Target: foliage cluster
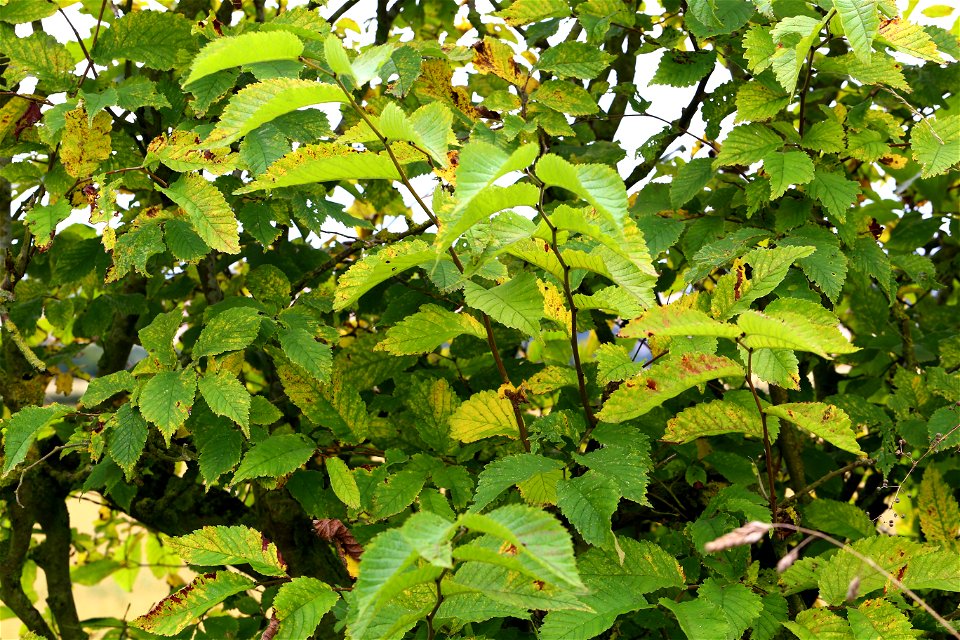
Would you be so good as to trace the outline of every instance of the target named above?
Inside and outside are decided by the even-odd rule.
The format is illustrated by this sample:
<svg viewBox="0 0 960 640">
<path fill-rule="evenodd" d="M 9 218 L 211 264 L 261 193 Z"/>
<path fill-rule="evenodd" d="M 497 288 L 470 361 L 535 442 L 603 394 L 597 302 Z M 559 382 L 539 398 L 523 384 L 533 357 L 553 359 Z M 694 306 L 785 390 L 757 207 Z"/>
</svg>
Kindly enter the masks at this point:
<svg viewBox="0 0 960 640">
<path fill-rule="evenodd" d="M 593 638 L 904 638 L 953 634 L 960 588 L 960 464 L 953 452 L 960 443 L 960 214 L 957 209 L 960 150 L 960 45 L 955 32 L 912 22 L 891 0 L 515 0 L 485 14 L 450 0 L 379 0 L 369 46 L 353 44 L 349 1 L 327 21 L 314 6 L 271 9 L 262 1 L 165 0 L 166 12 L 106 0 L 81 3 L 96 28 L 64 46 L 44 31 L 42 20 L 66 15 L 56 2 L 1 0 L 0 189 L 2 259 L 3 475 L 0 486 L 0 615 L 18 618 L 33 637 L 184 638 Z M 78 613 L 71 586 L 115 580 L 129 589 L 144 563 L 176 591 L 133 621 Z M 99 495 L 106 510 L 91 536 L 71 525 L 66 500 Z M 627 161 L 622 136 L 641 117 L 664 125 Z M 751 546 L 706 545 L 750 521 L 780 528 L 749 526 Z M 682 110 L 656 103 L 658 85 L 691 89 Z M 47 401 L 48 385 L 65 395 L 79 379 L 89 383 L 77 404 Z M 844 549 L 791 533 L 792 525 L 818 530 L 847 543 Z M 649 87 L 632 83 L 652 55 L 658 65 Z M 32 588 L 39 567 L 49 593 L 44 609 Z"/>
</svg>

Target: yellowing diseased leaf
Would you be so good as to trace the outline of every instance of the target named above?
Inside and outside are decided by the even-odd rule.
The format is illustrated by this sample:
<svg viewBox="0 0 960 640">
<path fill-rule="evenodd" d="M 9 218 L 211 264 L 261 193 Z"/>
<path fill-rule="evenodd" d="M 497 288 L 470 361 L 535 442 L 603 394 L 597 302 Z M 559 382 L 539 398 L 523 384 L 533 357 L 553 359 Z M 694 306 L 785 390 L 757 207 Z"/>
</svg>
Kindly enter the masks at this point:
<svg viewBox="0 0 960 640">
<path fill-rule="evenodd" d="M 940 543 L 947 549 L 960 550 L 960 507 L 954 494 L 954 489 L 943 480 L 942 476 L 936 467 L 928 467 L 924 472 L 918 500 L 920 523 L 921 529 L 927 541 Z"/>
<path fill-rule="evenodd" d="M 533 93 L 530 98 L 560 112 L 575 116 L 581 116 L 590 115 L 598 112 L 599 108 L 595 99 L 582 87 L 571 82 L 559 80 L 548 80 L 540 85 Z"/>
<path fill-rule="evenodd" d="M 238 156 L 231 153 L 229 146 L 203 149 L 200 144 L 200 137 L 191 131 L 177 130 L 168 135 L 162 134 L 149 143 L 144 161 L 145 165 L 158 161 L 175 171 L 183 173 L 198 170 L 203 170 L 217 176 L 230 172 L 238 168 Z"/>
<path fill-rule="evenodd" d="M 225 571 L 201 575 L 177 592 L 166 597 L 147 613 L 131 622 L 133 626 L 155 634 L 169 636 L 176 635 L 201 615 L 230 596 L 255 587 L 254 580 L 235 572 Z"/>
<path fill-rule="evenodd" d="M 421 306 L 419 311 L 387 330 L 387 337 L 376 345 L 375 351 L 386 351 L 395 355 L 411 355 L 427 353 L 463 334 L 485 339 L 486 335 L 483 325 L 468 313 L 456 313 L 431 304 Z"/>
<path fill-rule="evenodd" d="M 69 175 L 79 178 L 90 176 L 102 162 L 111 156 L 111 130 L 112 120 L 110 115 L 104 112 L 98 113 L 93 119 L 92 125 L 88 123 L 88 119 L 85 109 L 81 107 L 64 114 L 65 122 L 61 142 L 59 157 Z"/>
<path fill-rule="evenodd" d="M 743 370 L 736 362 L 725 357 L 699 353 L 688 353 L 676 358 L 672 358 L 654 365 L 643 373 L 626 381 L 610 396 L 597 416 L 601 420 L 607 422 L 622 422 L 640 416 L 690 388 L 716 378 L 743 376 Z"/>
<path fill-rule="evenodd" d="M 856 440 L 855 434 L 852 429 L 850 417 L 843 411 L 835 406 L 817 402 L 802 402 L 766 406 L 763 411 L 769 415 L 775 416 L 793 423 L 834 445 L 843 450 L 860 455 L 865 455 Z"/>
<path fill-rule="evenodd" d="M 473 65 L 480 73 L 491 73 L 518 87 L 525 86 L 530 74 L 514 60 L 514 53 L 510 46 L 499 40 L 488 36 L 473 46 L 474 52 Z"/>
<path fill-rule="evenodd" d="M 368 254 L 353 265 L 339 278 L 334 298 L 334 310 L 341 310 L 354 303 L 365 293 L 378 284 L 416 265 L 430 261 L 436 257 L 435 252 L 423 241 L 415 238 L 411 238 L 385 246 L 374 253 Z"/>
<path fill-rule="evenodd" d="M 918 25 L 909 22 L 899 17 L 881 21 L 878 36 L 879 40 L 897 51 L 919 58 L 937 63 L 942 63 L 943 59 L 935 43 L 923 28 Z"/>
<path fill-rule="evenodd" d="M 503 398 L 495 391 L 488 390 L 474 394 L 470 399 L 462 403 L 450 418 L 450 436 L 456 440 L 468 443 L 495 436 L 505 436 L 516 439 L 519 435 L 518 428 L 510 399 Z"/>
<path fill-rule="evenodd" d="M 240 253 L 239 226 L 233 212 L 222 193 L 211 183 L 197 173 L 186 173 L 167 189 L 155 187 L 183 209 L 196 232 L 211 249 L 232 254 Z"/>
<path fill-rule="evenodd" d="M 271 576 L 284 576 L 286 572 L 286 564 L 281 558 L 275 544 L 267 540 L 260 532 L 245 526 L 208 526 L 187 535 L 171 538 L 167 543 L 176 554 L 186 562 L 194 565 L 207 566 L 247 564 L 260 573 Z"/>
<path fill-rule="evenodd" d="M 512 26 L 520 26 L 553 18 L 563 18 L 570 15 L 569 3 L 564 0 L 517 0 L 505 9 L 498 11 L 494 14 L 504 19 L 506 23 Z"/>
<path fill-rule="evenodd" d="M 267 189 L 338 180 L 369 179 L 399 179 L 400 175 L 392 161 L 387 154 L 356 150 L 351 147 L 336 143 L 318 143 L 301 147 L 271 164 L 267 171 L 259 176 L 251 183 L 235 192 L 241 194 Z"/>
<path fill-rule="evenodd" d="M 943 174 L 960 163 L 960 115 L 951 115 L 941 119 L 929 118 L 914 124 L 910 140 L 913 150 L 913 157 L 923 166 L 922 177 L 927 178 Z"/>
<path fill-rule="evenodd" d="M 540 321 L 544 313 L 544 299 L 538 287 L 536 278 L 530 272 L 522 272 L 503 284 L 488 289 L 469 281 L 464 284 L 465 299 L 468 305 L 485 313 L 495 320 L 506 326 L 519 330 L 532 337 L 540 334 Z"/>
<path fill-rule="evenodd" d="M 668 421 L 662 441 L 683 444 L 701 437 L 732 433 L 740 433 L 757 438 L 763 439 L 763 428 L 759 413 L 752 397 L 738 392 L 729 392 L 724 399 L 706 403 L 701 403 L 684 410 Z M 770 439 L 775 441 L 779 430 L 779 424 L 776 419 L 769 419 L 768 424 Z"/>
</svg>

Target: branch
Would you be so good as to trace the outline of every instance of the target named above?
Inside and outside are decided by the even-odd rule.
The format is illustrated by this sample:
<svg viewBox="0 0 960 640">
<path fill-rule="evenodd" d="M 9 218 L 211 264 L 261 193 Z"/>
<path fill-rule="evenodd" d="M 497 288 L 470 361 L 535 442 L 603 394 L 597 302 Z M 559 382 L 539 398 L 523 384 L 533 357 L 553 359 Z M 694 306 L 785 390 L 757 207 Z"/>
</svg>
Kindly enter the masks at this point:
<svg viewBox="0 0 960 640">
<path fill-rule="evenodd" d="M 586 386 L 586 382 L 579 351 L 577 323 L 578 312 L 570 282 L 570 267 L 565 261 L 559 249 L 557 237 L 557 228 L 545 213 L 544 208 L 544 197 L 546 185 L 530 172 L 530 177 L 539 184 L 539 198 L 537 206 L 537 210 L 541 218 L 551 231 L 551 241 L 550 246 L 563 270 L 563 288 L 567 303 L 570 308 L 571 319 L 570 326 L 570 342 L 577 379 L 580 398 L 588 422 L 588 426 L 585 438 L 596 427 L 597 419 L 592 408 Z"/>
<path fill-rule="evenodd" d="M 791 506 L 804 496 L 811 493 L 824 484 L 835 478 L 843 475 L 850 471 L 859 467 L 868 467 L 875 463 L 874 459 L 866 458 L 861 458 L 843 467 L 834 470 L 826 474 L 805 487 L 801 492 L 794 493 L 794 495 L 787 497 L 781 502 L 780 507 L 785 508 Z"/>
<path fill-rule="evenodd" d="M 350 104 L 371 130 L 387 152 L 398 173 L 401 182 L 433 224 L 438 224 L 437 218 L 411 184 L 402 165 L 396 157 L 388 140 L 373 123 L 365 111 L 356 101 L 351 93 L 336 74 L 331 76 L 346 96 Z M 504 385 L 511 389 L 514 387 L 503 363 L 489 317 L 486 313 L 481 312 L 484 324 L 488 344 L 493 355 L 497 369 Z M 527 453 L 531 450 L 528 433 L 520 406 L 522 399 L 522 393 L 509 391 L 504 394 L 511 402 L 521 444 Z M 455 249 L 451 246 L 448 250 L 454 264 L 461 274 L 466 271 Z M 301 60 L 310 67 L 325 73 L 329 73 L 302 56 Z"/>
<path fill-rule="evenodd" d="M 624 182 L 628 189 L 645 178 L 654 168 L 667 148 L 689 127 L 700 106 L 706 97 L 706 86 L 713 72 L 701 79 L 689 104 L 682 110 L 680 118 L 673 125 L 674 130 L 664 137 L 650 154 L 649 159 L 636 167 Z"/>
<path fill-rule="evenodd" d="M 768 430 L 767 417 L 761 405 L 760 399 L 752 380 L 752 361 L 753 349 L 748 348 L 748 361 L 747 372 L 745 377 L 759 413 L 762 425 L 766 467 L 769 490 L 769 494 L 768 498 L 771 511 L 771 516 L 776 522 L 778 519 L 778 515 L 776 491 L 772 455 L 772 449 Z"/>
</svg>

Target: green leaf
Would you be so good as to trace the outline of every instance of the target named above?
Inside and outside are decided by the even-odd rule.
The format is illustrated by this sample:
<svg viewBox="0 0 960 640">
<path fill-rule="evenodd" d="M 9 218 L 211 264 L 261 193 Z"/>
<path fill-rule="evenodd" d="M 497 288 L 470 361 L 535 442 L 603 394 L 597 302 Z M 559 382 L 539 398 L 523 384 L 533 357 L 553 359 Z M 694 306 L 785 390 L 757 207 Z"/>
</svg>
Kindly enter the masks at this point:
<svg viewBox="0 0 960 640">
<path fill-rule="evenodd" d="M 156 187 L 185 211 L 193 227 L 211 249 L 232 254 L 239 253 L 239 231 L 236 219 L 223 194 L 211 183 L 198 174 L 188 172 L 167 189 Z"/>
<path fill-rule="evenodd" d="M 660 547 L 650 542 L 621 536 L 616 542 L 623 555 L 622 559 L 614 549 L 604 550 L 593 548 L 577 557 L 579 574 L 590 593 L 581 598 L 584 604 L 592 608 L 592 612 L 573 610 L 552 611 L 547 614 L 539 631 L 540 640 L 587 640 L 599 636 L 613 625 L 618 615 L 644 607 L 647 603 L 641 594 L 648 593 L 664 588 L 677 588 L 684 584 L 684 576 L 675 558 Z"/>
<path fill-rule="evenodd" d="M 238 66 L 281 60 L 297 60 L 303 52 L 303 44 L 298 37 L 287 31 L 273 31 L 271 32 L 251 32 L 238 35 L 221 37 L 207 43 L 194 58 L 190 73 L 184 83 L 184 87 L 216 72 Z"/>
<path fill-rule="evenodd" d="M 454 241 L 478 222 L 489 220 L 491 215 L 507 208 L 518 206 L 536 206 L 540 192 L 534 185 L 527 183 L 518 183 L 507 187 L 491 186 L 485 189 L 483 198 L 470 199 L 465 205 L 459 205 L 448 213 L 439 211 L 440 229 L 436 239 L 436 245 L 439 250 L 446 250 Z"/>
<path fill-rule="evenodd" d="M 639 504 L 649 506 L 647 495 L 648 473 L 653 467 L 649 443 L 646 437 L 637 433 L 631 429 L 617 425 L 600 425 L 592 432 L 592 439 L 600 443 L 602 447 L 585 454 L 574 454 L 574 460 L 595 472 L 606 477 L 614 483 L 623 497 Z"/>
<path fill-rule="evenodd" d="M 196 262 L 209 253 L 210 249 L 200 236 L 195 232 L 190 224 L 183 220 L 175 219 L 166 221 L 164 225 L 164 236 L 167 247 L 176 259 L 185 262 Z"/>
<path fill-rule="evenodd" d="M 200 576 L 188 585 L 160 601 L 151 611 L 134 620 L 131 624 L 150 633 L 165 636 L 177 635 L 201 615 L 230 596 L 256 587 L 254 581 L 248 577 L 229 571 L 221 571 Z"/>
<path fill-rule="evenodd" d="M 561 187 L 574 193 L 588 202 L 619 227 L 627 216 L 628 203 L 625 186 L 618 173 L 608 166 L 596 164 L 583 164 L 573 165 L 555 154 L 548 154 L 541 157 L 536 166 L 536 176 L 547 185 Z"/>
<path fill-rule="evenodd" d="M 811 197 L 818 199 L 832 216 L 841 223 L 845 221 L 847 210 L 855 203 L 860 192 L 860 187 L 857 182 L 849 180 L 839 173 L 831 172 L 818 167 L 813 178 L 808 187 L 808 191 Z"/>
<path fill-rule="evenodd" d="M 723 611 L 715 604 L 707 599 L 698 597 L 697 599 L 678 603 L 668 598 L 660 598 L 659 603 L 672 612 L 676 617 L 681 629 L 689 640 L 716 640 L 722 638 L 733 638 L 729 633 L 729 625 Z"/>
<path fill-rule="evenodd" d="M 146 265 L 150 258 L 167 250 L 163 242 L 162 230 L 157 223 L 147 223 L 141 226 L 135 226 L 119 237 L 113 249 L 113 258 L 114 264 L 108 269 L 105 282 L 109 283 L 118 281 L 133 269 L 137 272 L 146 276 L 149 272 Z"/>
<path fill-rule="evenodd" d="M 338 86 L 307 80 L 284 78 L 273 78 L 245 87 L 233 96 L 217 121 L 217 126 L 204 142 L 203 147 L 210 148 L 226 146 L 262 125 L 280 116 L 311 105 L 327 103 L 341 103 L 347 101 L 347 97 Z"/>
<path fill-rule="evenodd" d="M 789 151 L 787 152 L 774 152 L 767 155 L 763 158 L 763 166 L 770 179 L 771 187 L 771 199 L 777 199 L 786 192 L 791 185 L 803 185 L 814 179 L 814 166 L 812 161 L 806 153 L 801 151 Z"/>
<path fill-rule="evenodd" d="M 945 548 L 957 550 L 960 546 L 960 506 L 953 494 L 953 489 L 945 482 L 936 467 L 928 467 L 924 472 L 918 497 L 920 525 L 926 541 L 941 543 Z"/>
<path fill-rule="evenodd" d="M 849 416 L 842 410 L 832 405 L 818 402 L 800 402 L 766 406 L 763 411 L 768 415 L 775 416 L 793 423 L 834 445 L 841 449 L 859 455 L 864 454 L 856 440 L 856 435 L 852 428 Z"/>
<path fill-rule="evenodd" d="M 756 406 L 752 398 L 730 392 L 725 399 L 695 405 L 684 410 L 668 421 L 666 430 L 662 439 L 667 442 L 684 444 L 701 437 L 731 433 L 739 433 L 763 439 L 763 426 Z M 779 429 L 775 420 L 769 426 L 771 439 L 775 439 Z"/>
<path fill-rule="evenodd" d="M 910 140 L 913 151 L 913 156 L 922 166 L 922 177 L 927 178 L 943 174 L 960 163 L 960 115 L 952 115 L 939 120 L 935 118 L 928 118 L 914 125 L 911 134 Z"/>
<path fill-rule="evenodd" d="M 130 403 L 124 403 L 117 411 L 115 415 L 115 423 L 107 435 L 107 451 L 111 459 L 122 469 L 128 482 L 132 476 L 134 469 L 142 454 L 148 435 L 148 425 L 137 411 L 135 411 Z"/>
<path fill-rule="evenodd" d="M 852 640 L 851 630 L 848 622 L 828 609 L 816 608 L 802 611 L 797 614 L 794 621 L 787 621 L 782 624 L 801 640 Z"/>
<path fill-rule="evenodd" d="M 240 461 L 242 453 L 244 439 L 241 434 L 225 422 L 220 422 L 215 436 L 201 446 L 199 454 L 199 467 L 201 474 L 208 485 L 214 483 L 221 475 L 234 469 Z"/>
<path fill-rule="evenodd" d="M 312 577 L 296 577 L 280 587 L 273 601 L 275 613 L 280 625 L 274 640 L 296 640 L 312 636 L 324 615 L 338 602 L 339 596 L 330 586 Z"/>
<path fill-rule="evenodd" d="M 526 453 L 499 458 L 487 464 L 479 476 L 474 503 L 470 508 L 471 511 L 480 511 L 496 499 L 502 492 L 510 487 L 528 480 L 540 474 L 545 474 L 563 468 L 562 462 L 535 454 Z"/>
<path fill-rule="evenodd" d="M 761 160 L 770 153 L 780 149 L 783 145 L 783 141 L 775 132 L 763 125 L 754 123 L 736 126 L 723 142 L 720 153 L 714 163 L 715 168 L 732 165 L 748 165 Z"/>
<path fill-rule="evenodd" d="M 504 19 L 507 24 L 515 27 L 552 18 L 564 18 L 570 16 L 571 12 L 569 4 L 564 0 L 515 0 L 510 6 L 492 14 Z"/>
<path fill-rule="evenodd" d="M 787 389 L 799 390 L 800 386 L 799 363 L 797 356 L 791 349 L 775 349 L 761 348 L 755 350 L 753 356 L 753 374 L 768 384 L 775 384 Z"/>
<path fill-rule="evenodd" d="M 547 80 L 541 84 L 529 98 L 534 101 L 566 114 L 574 116 L 583 116 L 595 114 L 600 110 L 596 100 L 582 87 L 572 82 L 561 80 Z"/>
<path fill-rule="evenodd" d="M 850 344 L 835 325 L 826 325 L 814 321 L 798 313 L 784 312 L 770 315 L 751 310 L 741 314 L 737 323 L 746 335 L 740 342 L 745 347 L 751 349 L 763 348 L 778 349 L 787 349 L 813 352 L 827 359 L 831 353 L 840 354 L 857 352 L 858 348 Z"/>
<path fill-rule="evenodd" d="M 304 329 L 295 327 L 281 330 L 279 337 L 280 345 L 288 359 L 311 375 L 319 382 L 330 382 L 333 364 L 331 347 L 319 342 Z"/>
<path fill-rule="evenodd" d="M 171 107 L 167 98 L 162 94 L 158 92 L 156 83 L 141 76 L 134 76 L 123 81 L 116 86 L 117 102 L 116 104 L 125 110 L 132 111 L 147 106 L 157 108 Z"/>
<path fill-rule="evenodd" d="M 570 535 L 555 517 L 539 509 L 520 505 L 509 505 L 484 514 L 472 512 L 462 515 L 457 523 L 474 531 L 490 534 L 508 542 L 516 547 L 518 560 L 526 570 L 546 581 L 557 583 L 576 590 L 583 590 L 584 586 L 577 572 Z"/>
<path fill-rule="evenodd" d="M 445 167 L 449 164 L 447 156 L 448 146 L 448 139 L 451 134 L 452 113 L 446 106 L 437 101 L 419 108 L 414 114 L 407 116 L 401 107 L 394 103 L 388 103 L 384 108 L 379 118 L 380 133 L 389 141 L 407 141 L 413 143 L 421 150 L 427 153 L 438 166 Z"/>
<path fill-rule="evenodd" d="M 150 324 L 141 329 L 138 334 L 141 344 L 151 357 L 155 359 L 160 365 L 167 367 L 174 367 L 177 362 L 177 354 L 173 344 L 176 334 L 184 322 L 183 312 L 178 309 L 170 312 L 159 314 L 152 320 Z"/>
<path fill-rule="evenodd" d="M 377 251 L 366 255 L 352 266 L 339 278 L 334 298 L 334 310 L 342 310 L 355 302 L 365 293 L 378 284 L 396 275 L 413 266 L 433 260 L 437 254 L 424 242 L 416 238 L 410 238 L 383 247 Z"/>
<path fill-rule="evenodd" d="M 790 103 L 790 96 L 778 85 L 771 83 L 755 80 L 751 80 L 740 87 L 736 96 L 737 114 L 734 122 L 765 121 L 769 120 L 781 112 Z"/>
<path fill-rule="evenodd" d="M 805 64 L 810 49 L 827 22 L 826 18 L 821 20 L 805 15 L 797 15 L 788 17 L 780 21 L 771 31 L 772 38 L 775 43 L 775 48 L 770 59 L 770 64 L 777 79 L 786 92 L 792 95 L 794 93 L 799 75 Z"/>
<path fill-rule="evenodd" d="M 267 540 L 260 532 L 245 526 L 207 526 L 188 535 L 170 538 L 167 542 L 171 549 L 187 563 L 207 567 L 211 566 L 249 564 L 251 568 L 260 573 L 271 576 L 286 576 L 286 564 L 281 558 L 275 544 Z"/>
<path fill-rule="evenodd" d="M 606 546 L 614 541 L 611 526 L 611 518 L 617 507 L 621 496 L 616 485 L 603 475 L 591 471 L 581 476 L 569 479 L 562 479 L 557 486 L 557 505 L 561 512 L 580 534 L 584 541 L 595 546 Z"/>
<path fill-rule="evenodd" d="M 743 0 L 694 0 L 689 6 L 689 10 L 686 14 L 685 18 L 692 33 L 699 38 L 706 38 L 717 35 L 728 34 L 739 29 L 746 24 L 754 13 L 753 3 Z"/>
<path fill-rule="evenodd" d="M 607 422 L 622 422 L 642 415 L 693 386 L 718 378 L 730 376 L 738 377 L 743 375 L 743 370 L 737 363 L 725 357 L 698 353 L 689 353 L 654 365 L 639 376 L 628 380 L 610 396 L 596 417 Z"/>
<path fill-rule="evenodd" d="M 147 67 L 159 70 L 168 70 L 175 66 L 180 55 L 191 55 L 197 50 L 196 40 L 192 33 L 192 22 L 180 13 L 140 10 L 129 12 L 112 22 L 110 28 L 101 31 L 91 52 L 95 61 L 108 67 L 113 59 L 128 60 L 142 63 Z"/>
<path fill-rule="evenodd" d="M 818 286 L 834 304 L 838 299 L 846 278 L 847 270 L 847 257 L 840 249 L 839 238 L 828 230 L 813 226 L 806 226 L 791 232 L 791 235 L 781 241 L 781 246 L 814 246 L 817 250 L 811 255 L 801 258 L 797 261 L 807 278 Z"/>
<path fill-rule="evenodd" d="M 399 472 L 389 475 L 382 484 L 379 484 L 373 492 L 372 501 L 371 517 L 375 519 L 383 519 L 397 514 L 404 510 L 415 500 L 422 490 L 427 478 L 426 472 L 421 468 L 411 465 Z"/>
<path fill-rule="evenodd" d="M 257 176 L 255 180 L 233 193 L 242 194 L 265 189 L 341 180 L 366 179 L 399 179 L 400 175 L 388 154 L 356 150 L 352 147 L 336 143 L 320 143 L 301 147 L 273 163 L 264 174 Z"/>
<path fill-rule="evenodd" d="M 331 34 L 324 40 L 324 52 L 326 61 L 328 65 L 335 74 L 350 76 L 354 75 L 351 63 L 347 53 L 340 39 L 336 35 Z"/>
<path fill-rule="evenodd" d="M 70 408 L 60 404 L 53 404 L 46 407 L 28 406 L 17 412 L 0 424 L 5 427 L 3 477 L 7 474 L 25 459 L 40 430 L 70 412 Z"/>
<path fill-rule="evenodd" d="M 735 338 L 740 336 L 742 330 L 731 324 L 717 321 L 697 309 L 680 307 L 676 304 L 653 307 L 640 317 L 630 322 L 618 335 L 625 338 L 649 338 L 655 336 L 705 336 Z"/>
<path fill-rule="evenodd" d="M 788 620 L 788 604 L 786 599 L 778 593 L 770 593 L 762 597 L 763 609 L 755 622 L 750 636 L 752 640 L 771 640 L 779 633 L 782 623 Z"/>
<path fill-rule="evenodd" d="M 880 23 L 877 0 L 834 0 L 833 4 L 837 11 L 845 34 L 850 45 L 860 62 L 867 62 L 871 59 L 873 41 L 878 34 Z"/>
<path fill-rule="evenodd" d="M 713 176 L 712 162 L 711 158 L 696 158 L 681 167 L 670 186 L 670 201 L 674 209 L 679 209 L 702 192 L 704 188 Z"/>
<path fill-rule="evenodd" d="M 409 517 L 401 527 L 389 529 L 379 534 L 366 546 L 360 564 L 360 573 L 353 589 L 355 614 L 348 623 L 349 637 L 362 637 L 368 626 L 373 622 L 374 614 L 402 592 L 416 585 L 433 581 L 440 576 L 445 567 L 430 563 L 422 564 L 416 562 L 425 554 L 441 549 L 449 550 L 450 542 L 455 530 L 452 523 L 435 514 L 427 512 L 419 512 Z"/>
<path fill-rule="evenodd" d="M 356 480 L 344 461 L 338 457 L 330 457 L 325 459 L 325 466 L 327 470 L 330 481 L 330 485 L 337 497 L 346 505 L 351 508 L 356 509 L 360 507 L 360 492 Z"/>
<path fill-rule="evenodd" d="M 509 173 L 527 168 L 537 157 L 539 150 L 538 145 L 532 143 L 523 145 L 510 153 L 492 144 L 474 139 L 462 148 L 459 155 L 459 163 L 457 171 L 455 197 L 457 201 L 457 211 L 463 210 L 474 197 L 483 192 L 501 177 Z"/>
<path fill-rule="evenodd" d="M 760 596 L 741 583 L 722 584 L 715 578 L 709 578 L 702 583 L 698 591 L 698 599 L 704 599 L 716 605 L 723 613 L 727 621 L 728 630 L 726 638 L 740 638 L 759 616 L 762 609 L 762 602 Z"/>
<path fill-rule="evenodd" d="M 599 48 L 592 46 L 586 43 L 565 41 L 545 49 L 534 67 L 561 77 L 572 77 L 580 79 L 592 79 L 598 76 L 616 57 Z"/>
<path fill-rule="evenodd" d="M 909 640 L 920 636 L 922 632 L 913 628 L 910 619 L 894 605 L 881 598 L 865 601 L 856 609 L 847 609 L 847 619 L 853 634 L 853 640 L 868 640 L 874 638 L 883 638 L 887 640 Z"/>
<path fill-rule="evenodd" d="M 528 336 L 537 336 L 540 332 L 540 320 L 544 314 L 544 300 L 543 295 L 538 287 L 536 278 L 530 272 L 522 272 L 503 284 L 487 289 L 468 280 L 464 286 L 465 299 L 468 305 L 485 313 L 505 326 L 519 330 Z"/>
<path fill-rule="evenodd" d="M 208 373 L 199 379 L 198 387 L 201 394 L 213 413 L 217 415 L 226 417 L 239 424 L 246 433 L 249 428 L 249 417 L 251 401 L 251 396 L 242 383 L 237 379 L 236 375 L 228 371 L 221 371 L 216 374 Z"/>
<path fill-rule="evenodd" d="M 49 248 L 53 240 L 57 225 L 68 217 L 73 212 L 68 198 L 60 198 L 54 205 L 34 205 L 28 212 L 25 218 L 26 225 L 34 236 L 37 247 L 43 250 Z"/>
<path fill-rule="evenodd" d="M 386 338 L 376 345 L 375 350 L 386 351 L 395 355 L 416 355 L 431 352 L 442 344 L 450 342 L 458 336 L 465 334 L 485 340 L 486 335 L 483 325 L 468 313 L 456 313 L 432 304 L 424 304 L 418 312 L 409 316 L 399 323 L 387 330 Z"/>
<path fill-rule="evenodd" d="M 863 510 L 851 504 L 820 497 L 803 507 L 803 516 L 809 527 L 828 533 L 853 540 L 875 535 L 876 531 L 876 525 Z"/>
<path fill-rule="evenodd" d="M 88 408 L 96 406 L 115 395 L 122 392 L 133 392 L 137 381 L 129 371 L 122 370 L 103 376 L 99 376 L 90 380 L 89 384 L 80 401 L 80 406 Z"/>
<path fill-rule="evenodd" d="M 165 371 L 157 373 L 144 384 L 138 396 L 139 407 L 144 418 L 157 426 L 169 447 L 171 437 L 184 423 L 193 404 L 196 385 L 196 373 L 190 369 L 179 371 Z"/>
<path fill-rule="evenodd" d="M 243 481 L 260 477 L 279 478 L 295 471 L 312 458 L 316 447 L 313 441 L 301 434 L 272 435 L 261 441 L 248 451 L 234 475 L 230 485 L 235 485 Z"/>
<path fill-rule="evenodd" d="M 417 50 L 410 46 L 401 46 L 390 55 L 399 77 L 388 90 L 387 92 L 400 98 L 404 98 L 412 88 L 414 82 L 421 76 L 423 65 L 423 57 Z"/>
<path fill-rule="evenodd" d="M 845 148 L 844 144 L 845 134 L 843 127 L 837 120 L 829 119 L 814 123 L 804 134 L 799 144 L 804 148 L 819 152 L 830 153 L 842 153 Z M 824 173 L 821 168 L 816 174 Z"/>
<path fill-rule="evenodd" d="M 665 50 L 650 84 L 655 85 L 666 85 L 676 87 L 688 87 L 694 85 L 712 71 L 716 63 L 716 52 L 712 50 L 706 51 L 693 51 L 689 52 L 673 49 Z"/>
<path fill-rule="evenodd" d="M 244 231 L 250 234 L 259 242 L 265 246 L 270 246 L 280 235 L 282 231 L 273 225 L 275 212 L 269 207 L 262 204 L 248 204 L 239 210 L 238 217 L 243 226 Z"/>
<path fill-rule="evenodd" d="M 515 439 L 519 437 L 518 428 L 510 400 L 500 397 L 496 391 L 487 390 L 475 394 L 468 400 L 460 405 L 456 411 L 450 418 L 450 437 L 461 442 L 468 443 L 500 435 Z"/>
<path fill-rule="evenodd" d="M 632 353 L 620 346 L 613 344 L 602 344 L 595 353 L 597 364 L 597 385 L 604 386 L 613 381 L 620 381 L 633 376 L 641 372 L 645 362 L 632 360 Z M 576 386 L 576 377 L 574 376 L 572 382 Z M 567 373 L 570 369 L 562 369 Z"/>
<path fill-rule="evenodd" d="M 233 307 L 216 314 L 206 321 L 198 339 L 193 348 L 192 356 L 196 360 L 203 356 L 217 355 L 225 352 L 240 351 L 251 345 L 256 338 L 260 328 L 261 319 L 257 309 L 250 307 Z"/>
</svg>

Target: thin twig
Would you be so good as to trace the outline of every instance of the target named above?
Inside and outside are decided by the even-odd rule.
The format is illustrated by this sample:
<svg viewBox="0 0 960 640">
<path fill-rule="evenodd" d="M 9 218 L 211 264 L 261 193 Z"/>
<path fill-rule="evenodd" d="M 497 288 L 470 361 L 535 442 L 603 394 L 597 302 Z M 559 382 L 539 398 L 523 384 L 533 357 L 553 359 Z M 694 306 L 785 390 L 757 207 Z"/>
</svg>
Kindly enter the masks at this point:
<svg viewBox="0 0 960 640">
<path fill-rule="evenodd" d="M 25 508 L 20 499 L 20 491 L 26 475 L 31 469 L 37 466 L 61 451 L 89 446 L 89 442 L 83 442 L 56 446 L 49 452 L 36 461 L 25 467 L 21 471 L 15 493 L 15 498 L 18 505 L 22 508 Z"/>
<path fill-rule="evenodd" d="M 786 508 L 792 505 L 804 496 L 811 493 L 824 484 L 835 478 L 843 475 L 850 471 L 859 467 L 866 467 L 875 463 L 874 459 L 866 458 L 861 458 L 843 467 L 833 470 L 805 487 L 802 491 L 787 497 L 780 503 L 781 508 Z"/>
<path fill-rule="evenodd" d="M 586 387 L 586 381 L 580 357 L 578 336 L 577 319 L 578 310 L 574 300 L 570 279 L 571 268 L 564 259 L 559 249 L 557 234 L 558 230 L 546 214 L 544 210 L 544 200 L 546 185 L 530 172 L 529 176 L 539 184 L 539 195 L 537 210 L 541 218 L 551 231 L 551 238 L 550 247 L 557 259 L 563 271 L 562 283 L 565 297 L 570 309 L 570 342 L 580 398 L 588 423 L 588 427 L 584 437 L 588 437 L 598 422 L 593 410 Z"/>
</svg>

